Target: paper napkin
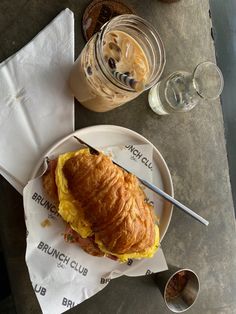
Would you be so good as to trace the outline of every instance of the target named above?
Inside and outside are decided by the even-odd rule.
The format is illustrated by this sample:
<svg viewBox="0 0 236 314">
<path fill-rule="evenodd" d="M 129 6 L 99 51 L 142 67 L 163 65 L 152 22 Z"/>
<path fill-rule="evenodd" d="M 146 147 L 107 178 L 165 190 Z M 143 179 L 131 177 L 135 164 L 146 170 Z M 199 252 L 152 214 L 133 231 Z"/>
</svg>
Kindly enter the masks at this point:
<svg viewBox="0 0 236 314">
<path fill-rule="evenodd" d="M 98 257 L 92 256 L 86 253 L 79 247 L 77 243 L 71 243 L 65 240 L 68 228 L 66 224 L 61 218 L 57 211 L 57 206 L 47 195 L 42 186 L 42 178 L 39 176 L 28 183 L 24 190 L 24 204 L 27 232 L 27 242 L 26 259 L 32 284 L 42 310 L 43 314 L 57 314 L 62 313 L 89 298 L 105 287 L 111 279 L 124 275 L 129 276 L 140 276 L 163 271 L 168 268 L 166 262 L 164 254 L 160 246 L 153 258 L 137 259 L 130 259 L 123 264 L 105 257 Z M 129 145 L 129 143 L 120 147 L 105 147 L 100 148 L 117 162 L 146 180 L 152 182 L 158 171 L 153 163 L 153 169 L 150 165 L 152 164 L 153 148 L 148 144 L 140 145 Z M 146 190 L 145 192 L 149 200 L 153 202 L 156 215 L 161 218 L 163 207 L 159 202 L 159 198 L 151 190 Z M 78 142 L 72 138 L 60 146 L 61 151 L 65 151 L 64 147 L 71 151 L 79 148 Z M 138 153 L 135 159 L 129 148 L 133 146 Z M 55 151 L 50 155 L 46 156 L 51 159 L 55 157 Z"/>
<path fill-rule="evenodd" d="M 67 81 L 69 73 L 74 61 L 74 17 L 72 12 L 68 8 L 62 12 L 28 44 L 18 52 L 0 64 L 0 173 L 22 194 L 24 186 L 26 185 L 37 162 L 46 150 L 50 146 L 59 139 L 72 132 L 74 128 L 74 102 L 69 90 Z"/>
</svg>

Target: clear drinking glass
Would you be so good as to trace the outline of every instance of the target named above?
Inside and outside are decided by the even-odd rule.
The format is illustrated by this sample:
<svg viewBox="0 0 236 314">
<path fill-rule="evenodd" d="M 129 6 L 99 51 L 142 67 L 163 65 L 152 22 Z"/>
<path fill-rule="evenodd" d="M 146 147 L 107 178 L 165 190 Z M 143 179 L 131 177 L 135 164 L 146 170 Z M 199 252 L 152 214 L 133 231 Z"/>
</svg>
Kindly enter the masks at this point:
<svg viewBox="0 0 236 314">
<path fill-rule="evenodd" d="M 100 31 L 91 38 L 84 48 L 73 66 L 69 80 L 70 87 L 74 95 L 82 105 L 93 111 L 102 112 L 111 110 L 133 99 L 145 90 L 151 88 L 159 79 L 163 71 L 165 63 L 165 52 L 163 44 L 158 33 L 152 25 L 145 20 L 138 16 L 130 14 L 124 14 L 116 17 L 112 19 L 102 27 Z"/>
<path fill-rule="evenodd" d="M 186 112 L 194 108 L 199 103 L 201 99 L 210 100 L 216 99 L 221 94 L 223 87 L 223 77 L 219 68 L 212 62 L 207 61 L 197 65 L 193 73 L 182 71 L 177 71 L 173 73 L 159 82 L 151 88 L 148 98 L 149 104 L 152 110 L 159 115 L 165 115 L 177 112 Z"/>
</svg>

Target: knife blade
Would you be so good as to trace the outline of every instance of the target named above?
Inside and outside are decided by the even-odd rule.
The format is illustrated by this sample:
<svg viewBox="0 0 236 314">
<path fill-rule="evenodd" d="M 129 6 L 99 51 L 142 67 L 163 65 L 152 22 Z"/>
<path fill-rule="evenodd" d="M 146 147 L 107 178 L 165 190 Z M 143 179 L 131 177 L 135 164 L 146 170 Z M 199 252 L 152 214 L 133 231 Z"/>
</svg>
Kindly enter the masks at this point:
<svg viewBox="0 0 236 314">
<path fill-rule="evenodd" d="M 178 208 L 185 212 L 187 214 L 194 218 L 206 226 L 210 225 L 209 224 L 209 222 L 204 218 L 174 198 L 156 186 L 149 182 L 141 178 L 134 174 L 142 184 L 156 193 L 162 197 L 166 200 L 174 205 Z M 88 147 L 93 154 L 97 154 L 101 153 L 98 150 L 76 136 L 74 136 L 75 139 L 82 144 Z M 112 159 L 113 164 L 121 168 L 125 171 L 132 174 L 132 172 L 131 172 L 122 165 L 121 165 L 113 160 Z"/>
</svg>

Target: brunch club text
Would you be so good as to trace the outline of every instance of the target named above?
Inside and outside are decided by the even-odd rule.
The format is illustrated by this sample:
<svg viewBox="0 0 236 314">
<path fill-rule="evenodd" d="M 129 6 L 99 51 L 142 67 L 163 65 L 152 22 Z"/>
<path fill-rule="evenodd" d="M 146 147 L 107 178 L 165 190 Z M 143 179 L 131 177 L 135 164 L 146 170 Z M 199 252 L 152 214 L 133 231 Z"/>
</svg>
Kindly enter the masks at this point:
<svg viewBox="0 0 236 314">
<path fill-rule="evenodd" d="M 46 288 L 41 286 L 37 284 L 34 285 L 34 290 L 35 292 L 40 294 L 41 296 L 45 296 L 47 291 L 47 289 Z"/>
<path fill-rule="evenodd" d="M 37 203 L 51 212 L 56 215 L 59 215 L 56 206 L 49 202 L 48 200 L 44 199 L 44 197 L 39 194 L 35 192 L 32 196 L 32 199 Z"/>
<path fill-rule="evenodd" d="M 62 305 L 69 308 L 72 308 L 76 305 L 75 302 L 72 301 L 64 297 L 63 296 Z"/>
<path fill-rule="evenodd" d="M 77 261 L 73 260 L 71 260 L 71 258 L 58 250 L 41 241 L 38 245 L 37 248 L 43 252 L 58 260 L 62 263 L 66 265 L 68 265 L 77 272 L 83 275 L 83 276 L 87 276 L 88 272 L 88 269 L 79 264 Z"/>
<path fill-rule="evenodd" d="M 135 158 L 136 159 L 141 160 L 142 163 L 146 166 L 152 171 L 152 162 L 150 162 L 148 158 L 144 156 L 143 155 L 134 145 L 126 145 L 125 148 L 132 153 Z"/>
</svg>

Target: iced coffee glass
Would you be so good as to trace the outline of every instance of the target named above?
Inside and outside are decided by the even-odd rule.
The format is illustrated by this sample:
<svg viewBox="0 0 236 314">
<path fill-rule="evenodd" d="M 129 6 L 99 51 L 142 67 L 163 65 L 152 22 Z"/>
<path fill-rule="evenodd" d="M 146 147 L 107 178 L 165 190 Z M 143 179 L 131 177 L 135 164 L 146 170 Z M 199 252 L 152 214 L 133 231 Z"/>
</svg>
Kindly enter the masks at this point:
<svg viewBox="0 0 236 314">
<path fill-rule="evenodd" d="M 163 71 L 165 63 L 165 53 L 162 41 L 158 33 L 153 26 L 139 16 L 128 14 L 115 17 L 103 26 L 100 31 L 91 38 L 84 48 L 73 66 L 70 77 L 69 82 L 73 94 L 82 105 L 93 111 L 102 112 L 111 110 L 135 98 L 144 91 L 152 87 L 159 79 Z"/>
</svg>

